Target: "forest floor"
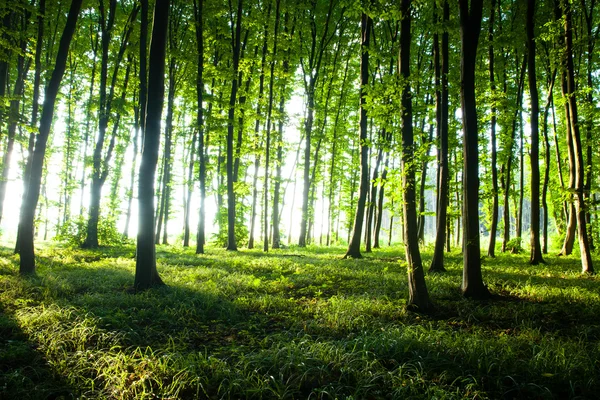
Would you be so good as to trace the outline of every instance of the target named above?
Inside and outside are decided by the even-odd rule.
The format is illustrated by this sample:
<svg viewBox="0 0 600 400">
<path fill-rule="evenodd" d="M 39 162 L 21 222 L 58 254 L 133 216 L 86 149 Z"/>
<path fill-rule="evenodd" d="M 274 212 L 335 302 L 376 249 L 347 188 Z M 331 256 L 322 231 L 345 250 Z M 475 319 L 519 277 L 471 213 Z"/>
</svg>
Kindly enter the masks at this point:
<svg viewBox="0 0 600 400">
<path fill-rule="evenodd" d="M 163 245 L 156 248 L 160 273 L 167 286 L 134 294 L 134 246 L 92 251 L 62 248 L 58 244 L 38 250 L 38 275 L 21 279 L 18 274 L 18 259 L 9 248 L 0 248 L 0 399 L 138 399 L 247 398 L 462 399 L 597 398 L 600 388 L 600 277 L 581 276 L 579 258 L 546 256 L 549 265 L 529 266 L 526 255 L 504 255 L 483 261 L 484 280 L 496 298 L 482 302 L 463 299 L 459 289 L 463 264 L 459 252 L 448 254 L 446 265 L 449 272 L 425 277 L 437 311 L 427 316 L 406 311 L 407 288 L 406 269 L 401 246 L 377 250 L 360 260 L 341 260 L 345 248 L 319 248 L 229 252 L 209 247 L 206 255 L 196 256 L 192 250 Z M 424 249 L 424 259 L 427 266 L 432 250 Z"/>
</svg>

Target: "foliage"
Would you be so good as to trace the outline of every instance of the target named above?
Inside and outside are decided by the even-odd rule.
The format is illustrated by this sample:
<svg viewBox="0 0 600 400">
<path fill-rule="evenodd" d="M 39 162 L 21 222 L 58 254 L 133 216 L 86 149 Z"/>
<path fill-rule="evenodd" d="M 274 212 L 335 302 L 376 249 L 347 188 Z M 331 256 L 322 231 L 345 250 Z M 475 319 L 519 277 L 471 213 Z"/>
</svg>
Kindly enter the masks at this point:
<svg viewBox="0 0 600 400">
<path fill-rule="evenodd" d="M 578 275 L 578 260 L 571 257 L 548 257 L 550 265 L 523 268 L 526 256 L 504 254 L 485 261 L 483 271 L 490 288 L 499 297 L 486 303 L 463 300 L 458 289 L 461 278 L 461 254 L 448 254 L 447 273 L 428 276 L 429 286 L 438 311 L 431 315 L 417 315 L 404 311 L 407 289 L 404 257 L 399 247 L 376 251 L 364 260 L 339 260 L 343 248 L 271 251 L 268 255 L 258 251 L 229 252 L 209 246 L 207 255 L 195 256 L 192 250 L 159 246 L 157 255 L 161 272 L 168 287 L 133 294 L 134 248 L 92 250 L 46 248 L 40 252 L 38 276 L 19 278 L 15 270 L 16 258 L 5 248 L 0 259 L 0 332 L 0 387 L 5 398 L 35 399 L 53 397 L 145 399 L 150 398 L 483 398 L 593 398 L 600 389 L 598 314 L 600 310 L 597 278 Z"/>
<path fill-rule="evenodd" d="M 522 253 L 524 250 L 522 246 L 522 238 L 520 237 L 515 237 L 507 242 L 506 247 L 507 251 L 509 251 L 514 254 L 518 253 Z"/>
<path fill-rule="evenodd" d="M 87 220 L 82 216 L 78 218 L 69 220 L 69 221 L 60 227 L 60 231 L 54 238 L 54 240 L 64 243 L 72 247 L 80 247 L 85 241 L 87 224 Z M 98 239 L 101 246 L 119 246 L 124 243 L 124 238 L 117 228 L 115 219 L 110 217 L 100 217 L 98 224 Z"/>
</svg>

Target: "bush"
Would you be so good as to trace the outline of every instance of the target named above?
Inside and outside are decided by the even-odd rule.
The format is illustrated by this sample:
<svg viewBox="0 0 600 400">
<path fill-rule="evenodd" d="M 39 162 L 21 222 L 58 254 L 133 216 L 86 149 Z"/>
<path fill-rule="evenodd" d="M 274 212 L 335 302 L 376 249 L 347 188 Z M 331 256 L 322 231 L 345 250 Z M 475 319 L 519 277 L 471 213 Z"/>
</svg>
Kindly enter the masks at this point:
<svg viewBox="0 0 600 400">
<path fill-rule="evenodd" d="M 73 247 L 80 247 L 85 241 L 87 233 L 87 220 L 82 216 L 75 218 L 62 225 L 59 233 L 53 239 Z M 98 241 L 101 246 L 113 246 L 123 244 L 124 240 L 121 234 L 116 227 L 116 222 L 115 218 L 106 218 L 100 217 L 98 224 Z"/>
<path fill-rule="evenodd" d="M 520 237 L 516 237 L 508 241 L 506 246 L 507 250 L 515 254 L 523 252 L 522 242 L 522 238 Z"/>
</svg>

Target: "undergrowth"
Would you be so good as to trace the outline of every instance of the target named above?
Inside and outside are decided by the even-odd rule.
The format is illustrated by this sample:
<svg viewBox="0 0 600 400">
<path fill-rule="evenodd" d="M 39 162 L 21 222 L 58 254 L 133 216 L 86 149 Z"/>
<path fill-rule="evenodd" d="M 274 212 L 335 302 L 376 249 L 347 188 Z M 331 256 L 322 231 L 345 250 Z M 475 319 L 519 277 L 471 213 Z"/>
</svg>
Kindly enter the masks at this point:
<svg viewBox="0 0 600 400">
<path fill-rule="evenodd" d="M 341 260 L 344 248 L 325 249 L 229 252 L 211 247 L 206 255 L 194 255 L 192 249 L 158 246 L 158 268 L 167 286 L 137 294 L 133 293 L 134 247 L 87 251 L 51 247 L 39 251 L 37 276 L 19 278 L 16 257 L 6 248 L 0 255 L 0 399 L 81 398 L 105 399 L 198 398 L 420 398 L 469 399 L 502 398 L 594 398 L 600 391 L 600 296 L 597 277 L 580 276 L 577 259 L 547 256 L 549 265 L 529 266 L 525 255 L 503 255 L 483 260 L 484 278 L 496 298 L 481 303 L 462 299 L 459 288 L 462 270 L 461 254 L 451 253 L 446 258 L 447 273 L 427 276 L 428 289 L 437 309 L 427 316 L 407 312 L 404 306 L 407 298 L 406 267 L 400 248 L 380 249 L 360 260 Z M 430 254 L 424 253 L 426 265 Z"/>
</svg>

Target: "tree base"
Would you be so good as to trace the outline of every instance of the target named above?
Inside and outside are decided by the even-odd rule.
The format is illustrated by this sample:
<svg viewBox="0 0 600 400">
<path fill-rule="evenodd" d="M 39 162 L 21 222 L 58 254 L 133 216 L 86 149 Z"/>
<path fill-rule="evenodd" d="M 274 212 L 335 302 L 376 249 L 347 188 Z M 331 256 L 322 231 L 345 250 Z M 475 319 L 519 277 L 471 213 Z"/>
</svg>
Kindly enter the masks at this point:
<svg viewBox="0 0 600 400">
<path fill-rule="evenodd" d="M 484 285 L 480 287 L 473 287 L 461 288 L 463 297 L 474 300 L 488 300 L 493 297 L 487 286 Z"/>
</svg>

